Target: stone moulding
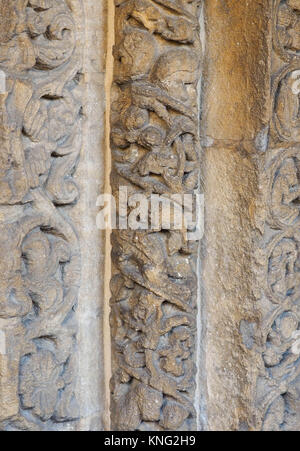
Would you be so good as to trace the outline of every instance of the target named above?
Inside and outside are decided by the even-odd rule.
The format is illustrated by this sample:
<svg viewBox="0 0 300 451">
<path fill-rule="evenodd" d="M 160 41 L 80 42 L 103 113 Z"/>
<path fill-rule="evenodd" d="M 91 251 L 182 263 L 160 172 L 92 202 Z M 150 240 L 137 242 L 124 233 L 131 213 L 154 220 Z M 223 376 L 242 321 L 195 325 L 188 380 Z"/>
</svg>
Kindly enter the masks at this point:
<svg viewBox="0 0 300 451">
<path fill-rule="evenodd" d="M 196 430 L 196 412 L 194 404 L 196 383 L 196 350 L 197 282 L 196 267 L 198 248 L 197 242 L 187 242 L 185 230 L 164 229 L 161 222 L 155 230 L 117 230 L 112 233 L 112 256 L 114 271 L 111 283 L 111 315 L 113 364 L 111 417 L 113 430 Z M 198 87 L 201 67 L 201 52 L 199 22 L 200 1 L 166 0 L 116 0 L 114 63 L 114 81 L 112 89 L 111 121 L 112 173 L 112 193 L 117 196 L 120 187 L 125 186 L 130 194 L 141 194 L 149 198 L 153 194 L 168 198 L 173 194 L 189 194 L 198 189 L 200 164 L 199 159 Z"/>
<path fill-rule="evenodd" d="M 51 430 L 71 428 L 79 416 L 75 395 L 76 351 L 76 322 L 74 312 L 80 280 L 80 251 L 76 232 L 68 216 L 68 211 L 80 196 L 72 176 L 78 163 L 81 146 L 81 51 L 78 45 L 78 34 L 81 28 L 82 6 L 80 0 L 0 0 L 0 68 L 2 80 L 0 98 L 0 135 L 1 145 L 0 168 L 0 267 L 0 428 L 4 430 Z"/>
</svg>

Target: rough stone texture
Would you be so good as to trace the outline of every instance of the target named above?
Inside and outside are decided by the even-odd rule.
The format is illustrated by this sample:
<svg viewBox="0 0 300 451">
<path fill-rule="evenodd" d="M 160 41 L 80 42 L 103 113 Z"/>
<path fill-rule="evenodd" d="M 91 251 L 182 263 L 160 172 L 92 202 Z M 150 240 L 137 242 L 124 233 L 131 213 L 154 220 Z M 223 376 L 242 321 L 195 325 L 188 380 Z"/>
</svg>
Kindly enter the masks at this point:
<svg viewBox="0 0 300 451">
<path fill-rule="evenodd" d="M 0 248 L 1 252 L 0 299 L 0 428 L 4 430 L 99 430 L 103 428 L 104 391 L 101 323 L 103 308 L 103 268 L 102 237 L 96 226 L 97 197 L 103 190 L 103 155 L 104 128 L 100 126 L 104 121 L 104 82 L 105 28 L 103 19 L 105 12 L 103 2 L 84 1 L 84 10 L 81 0 L 0 0 L 0 17 L 0 135 L 1 145 L 0 168 Z M 98 48 L 87 46 L 87 42 L 99 43 Z M 77 171 L 80 152 L 81 162 Z"/>
<path fill-rule="evenodd" d="M 299 39 L 300 15 L 300 2 L 296 0 L 276 1 L 273 4 L 272 32 L 273 44 L 271 67 L 272 80 L 271 89 L 271 111 L 269 145 L 262 161 L 261 185 L 264 196 L 265 208 L 264 215 L 260 215 L 261 221 L 264 217 L 260 250 L 258 256 L 261 291 L 258 295 L 258 304 L 262 312 L 262 320 L 258 337 L 260 360 L 256 402 L 258 421 L 257 426 L 265 431 L 300 431 L 300 361 L 299 357 L 300 317 L 299 294 L 300 290 L 299 241 L 300 158 L 299 135 L 299 109 L 300 43 Z"/>
<path fill-rule="evenodd" d="M 204 267 L 203 277 L 205 322 L 206 328 L 205 340 L 206 402 L 206 429 L 239 430 L 287 431 L 300 429 L 299 356 L 299 147 L 299 92 L 300 46 L 299 42 L 300 4 L 299 0 L 238 2 L 230 1 L 225 3 L 212 0 L 206 4 L 207 31 L 207 56 L 204 74 L 205 84 L 203 110 L 202 135 L 205 152 L 204 176 L 206 199 L 206 236 L 203 255 Z"/>
<path fill-rule="evenodd" d="M 155 230 L 134 230 L 131 226 L 126 230 L 117 230 L 112 236 L 114 275 L 112 281 L 111 320 L 113 344 L 112 411 L 112 428 L 119 430 L 187 430 L 196 428 L 195 389 L 196 355 L 197 278 L 196 274 L 197 244 L 187 241 L 186 232 L 165 227 L 161 216 Z M 201 47 L 199 37 L 199 1 L 171 0 L 116 0 L 116 5 L 113 100 L 112 105 L 112 131 L 111 135 L 113 163 L 112 180 L 113 193 L 117 196 L 119 187 L 126 186 L 129 194 L 142 194 L 148 198 L 154 193 L 168 198 L 173 194 L 193 193 L 198 186 L 199 175 L 198 102 L 197 84 L 200 78 Z"/>
<path fill-rule="evenodd" d="M 269 68 L 269 61 L 268 57 L 271 37 L 271 0 L 255 1 L 240 1 L 236 0 L 222 1 L 205 1 L 205 16 L 207 20 L 206 37 L 208 47 L 207 61 L 209 61 L 204 73 L 204 81 L 208 86 L 205 96 L 205 108 L 202 108 L 202 122 L 206 132 L 206 138 L 210 137 L 214 140 L 239 141 L 247 140 L 255 142 L 262 135 L 267 133 L 266 129 L 269 121 L 268 111 L 270 78 L 268 74 Z"/>
<path fill-rule="evenodd" d="M 99 430 L 109 427 L 108 390 L 111 395 L 111 428 L 119 430 L 248 430 L 281 431 L 300 430 L 300 341 L 299 278 L 300 120 L 299 115 L 300 75 L 300 0 L 115 0 L 114 82 L 110 93 L 111 56 L 105 61 L 108 10 L 105 0 L 0 0 L 0 430 Z M 199 268 L 197 243 L 186 241 L 186 230 L 179 232 L 164 225 L 162 216 L 155 230 L 123 230 L 112 233 L 113 263 L 111 314 L 113 376 L 109 390 L 110 344 L 107 336 L 108 306 L 104 268 L 109 262 L 107 243 L 96 227 L 97 195 L 105 191 L 109 165 L 105 165 L 105 136 L 109 113 L 105 111 L 105 96 L 111 97 L 111 145 L 113 164 L 111 186 L 117 198 L 119 186 L 126 186 L 129 194 L 159 195 L 186 194 L 200 189 L 199 174 L 205 195 L 206 228 Z M 204 65 L 201 60 L 200 34 L 205 45 Z M 201 79 L 203 87 L 200 109 L 199 98 Z M 201 302 L 196 287 L 201 287 Z"/>
<path fill-rule="evenodd" d="M 16 429 L 54 429 L 58 423 L 68 426 L 78 418 L 79 412 L 75 395 L 76 355 L 76 337 L 77 327 L 74 315 L 74 309 L 77 303 L 81 269 L 79 244 L 76 232 L 68 217 L 68 209 L 77 199 L 79 194 L 72 177 L 77 164 L 81 146 L 81 60 L 80 49 L 77 44 L 77 31 L 82 13 L 80 1 L 35 0 L 30 2 L 26 1 L 1 2 L 1 10 L 5 13 L 1 21 L 0 69 L 5 76 L 3 91 L 0 96 L 1 124 L 0 202 L 1 206 L 1 299 L 0 309 L 2 341 L 1 370 L 1 428 L 5 430 Z"/>
<path fill-rule="evenodd" d="M 99 208 L 97 204 L 97 196 L 104 191 L 104 178 L 105 164 L 104 160 L 105 116 L 105 69 L 107 18 L 106 1 L 98 0 L 84 0 L 84 12 L 85 26 L 80 35 L 79 42 L 84 56 L 83 63 L 83 80 L 84 88 L 82 96 L 84 125 L 83 130 L 83 144 L 80 161 L 74 177 L 79 187 L 81 194 L 77 204 L 73 206 L 70 216 L 76 227 L 80 242 L 82 274 L 78 297 L 78 305 L 76 313 L 78 324 L 78 364 L 77 395 L 80 406 L 80 421 L 77 427 L 81 430 L 102 430 L 108 422 L 109 416 L 105 400 L 105 385 L 109 385 L 104 373 L 104 345 L 109 347 L 109 343 L 104 343 L 103 324 L 109 320 L 104 317 L 104 269 L 106 257 L 105 253 L 103 232 L 97 229 L 96 218 Z"/>
<path fill-rule="evenodd" d="M 203 76 L 204 82 L 202 109 L 201 135 L 203 146 L 203 174 L 205 198 L 205 237 L 203 243 L 203 317 L 204 337 L 202 367 L 199 372 L 206 374 L 201 379 L 203 398 L 203 428 L 211 430 L 240 430 L 257 428 L 255 403 L 256 391 L 256 381 L 259 365 L 259 353 L 256 349 L 255 334 L 261 322 L 262 313 L 257 305 L 258 271 L 255 258 L 263 220 L 257 214 L 266 208 L 261 198 L 260 176 L 265 172 L 263 160 L 268 140 L 268 127 L 270 119 L 270 78 L 272 3 L 268 1 L 253 0 L 245 2 L 230 0 L 226 2 L 212 0 L 205 3 L 206 35 L 206 53 Z"/>
</svg>

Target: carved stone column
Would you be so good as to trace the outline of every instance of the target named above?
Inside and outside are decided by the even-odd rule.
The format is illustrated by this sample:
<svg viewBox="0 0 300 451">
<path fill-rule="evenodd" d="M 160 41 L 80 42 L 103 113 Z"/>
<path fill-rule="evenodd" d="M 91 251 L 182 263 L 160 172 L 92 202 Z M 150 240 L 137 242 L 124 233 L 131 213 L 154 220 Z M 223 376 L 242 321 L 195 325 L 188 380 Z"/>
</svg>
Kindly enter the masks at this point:
<svg viewBox="0 0 300 451">
<path fill-rule="evenodd" d="M 255 349 L 254 334 L 261 323 L 261 312 L 256 298 L 259 287 L 256 277 L 258 272 L 255 263 L 255 253 L 258 248 L 262 221 L 257 216 L 260 209 L 264 211 L 265 205 L 261 199 L 263 192 L 260 186 L 260 177 L 265 173 L 264 158 L 267 147 L 270 116 L 270 79 L 272 2 L 255 0 L 245 2 L 209 0 L 205 5 L 206 31 L 206 54 L 203 77 L 205 81 L 203 95 L 201 131 L 204 159 L 203 174 L 205 189 L 205 233 L 203 245 L 203 313 L 205 331 L 203 341 L 204 354 L 202 371 L 205 375 L 203 393 L 206 409 L 203 413 L 206 423 L 205 428 L 213 430 L 234 430 L 256 428 L 254 417 L 256 413 L 255 401 L 259 354 Z"/>
<path fill-rule="evenodd" d="M 123 211 L 118 212 L 122 224 L 128 220 L 129 227 L 114 232 L 112 237 L 114 272 L 112 283 L 111 318 L 113 345 L 112 413 L 112 429 L 117 430 L 196 430 L 195 390 L 196 386 L 197 282 L 196 268 L 198 243 L 188 241 L 185 230 L 176 230 L 164 225 L 161 216 L 155 228 L 145 229 L 142 221 L 135 231 L 130 222 L 132 210 L 126 218 Z M 199 1 L 163 0 L 117 0 L 115 30 L 116 35 L 111 136 L 113 164 L 112 177 L 113 194 L 118 198 L 120 187 L 126 187 L 127 195 L 138 202 L 143 198 L 150 207 L 152 194 L 159 195 L 166 200 L 178 195 L 193 193 L 199 186 L 199 156 L 198 121 L 199 115 L 197 87 L 200 79 L 201 48 L 199 36 Z M 176 208 L 184 208 L 171 200 L 171 209 L 176 216 Z"/>
<path fill-rule="evenodd" d="M 0 138 L 1 144 L 0 167 L 0 428 L 6 430 L 39 430 L 70 429 L 80 414 L 74 393 L 76 370 L 76 323 L 74 316 L 80 279 L 80 251 L 76 232 L 67 214 L 79 195 L 73 176 L 81 147 L 81 100 L 80 87 L 81 55 L 77 40 L 82 14 L 81 0 L 0 0 Z"/>
<path fill-rule="evenodd" d="M 109 93 L 111 61 L 108 57 L 106 76 L 104 72 L 106 1 L 94 0 L 0 0 L 0 430 L 100 430 L 108 425 L 107 391 L 111 396 L 111 430 L 246 430 L 283 431 L 300 430 L 300 27 L 300 0 L 115 0 L 114 82 Z M 105 92 L 111 100 L 112 191 L 117 202 L 117 229 L 112 232 L 111 326 L 112 342 L 112 377 L 109 390 L 110 350 L 108 325 L 107 282 L 100 266 L 110 258 L 103 251 L 104 240 L 96 225 L 97 195 L 103 193 Z M 203 190 L 205 198 L 205 234 L 200 251 L 192 217 L 193 203 L 188 208 L 190 223 L 184 216 L 187 196 L 195 203 Z M 183 216 L 185 220 L 179 228 L 176 220 Z M 82 137 L 85 144 L 81 159 Z"/>
<path fill-rule="evenodd" d="M 300 82 L 300 2 L 293 0 L 274 0 L 272 7 L 272 40 L 270 121 L 269 144 L 263 160 L 265 172 L 262 174 L 261 181 L 266 208 L 260 243 L 260 252 L 257 257 L 259 264 L 262 284 L 258 299 L 258 304 L 262 312 L 261 326 L 259 330 L 260 362 L 257 386 L 258 427 L 266 431 L 299 431 L 300 427 L 300 244 L 300 116 L 299 108 Z"/>
<path fill-rule="evenodd" d="M 205 167 L 203 171 L 205 180 L 206 230 L 203 282 L 205 294 L 203 302 L 206 315 L 205 353 L 207 429 L 238 430 L 300 430 L 300 397 L 299 334 L 300 324 L 299 295 L 299 202 L 300 196 L 299 135 L 300 4 L 297 0 L 244 2 L 211 0 L 206 3 L 207 33 L 207 56 L 204 74 L 206 85 L 204 96 L 202 133 L 205 150 Z"/>
</svg>

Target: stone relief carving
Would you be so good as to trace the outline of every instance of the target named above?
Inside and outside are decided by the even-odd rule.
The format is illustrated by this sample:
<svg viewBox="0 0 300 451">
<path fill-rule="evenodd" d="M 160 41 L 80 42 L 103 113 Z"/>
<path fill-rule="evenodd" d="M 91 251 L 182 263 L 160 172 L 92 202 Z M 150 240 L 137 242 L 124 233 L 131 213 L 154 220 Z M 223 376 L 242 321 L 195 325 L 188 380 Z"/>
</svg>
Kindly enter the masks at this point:
<svg viewBox="0 0 300 451">
<path fill-rule="evenodd" d="M 299 110 L 300 102 L 299 104 L 300 86 L 300 70 L 294 70 L 281 79 L 276 93 L 275 100 L 274 122 L 276 130 L 280 138 L 286 141 L 295 142 L 299 141 L 300 136 L 299 132 L 300 128 L 299 127 L 300 123 Z"/>
<path fill-rule="evenodd" d="M 288 60 L 296 56 L 299 56 L 300 48 L 300 4 L 298 0 L 276 0 L 274 8 L 275 35 L 274 37 L 275 49 L 281 55 L 283 59 Z"/>
<path fill-rule="evenodd" d="M 299 426 L 299 400 L 297 388 L 299 371 L 299 363 L 300 313 L 299 309 L 300 271 L 299 261 L 300 249 L 298 189 L 299 185 L 298 163 L 299 149 L 277 149 L 276 155 L 271 161 L 267 174 L 271 188 L 268 194 L 269 215 L 265 230 L 264 252 L 265 256 L 265 279 L 266 283 L 264 295 L 261 300 L 264 316 L 261 330 L 263 369 L 258 381 L 258 406 L 262 416 L 262 430 L 293 430 Z"/>
<path fill-rule="evenodd" d="M 155 230 L 117 230 L 112 237 L 114 273 L 111 283 L 111 321 L 113 345 L 112 412 L 112 429 L 117 430 L 196 430 L 196 414 L 194 406 L 195 382 L 195 356 L 197 281 L 196 273 L 197 243 L 187 241 L 185 232 L 163 228 L 162 219 Z M 164 195 L 192 193 L 198 188 L 199 178 L 198 95 L 197 87 L 200 74 L 201 51 L 198 16 L 200 1 L 170 0 L 116 0 L 116 43 L 114 51 L 114 77 L 111 128 L 111 140 L 113 160 L 112 181 L 113 192 L 117 197 L 120 186 L 126 186 L 130 194 L 144 194 L 147 198 L 152 194 Z"/>
<path fill-rule="evenodd" d="M 300 64 L 298 58 L 300 48 L 299 44 L 300 4 L 297 0 L 274 2 L 274 56 L 280 60 L 273 72 L 272 90 L 273 102 L 273 121 L 271 127 L 270 147 L 266 154 L 265 164 L 268 213 L 262 246 L 265 258 L 262 277 L 265 281 L 265 289 L 260 301 L 264 315 L 261 330 L 262 368 L 257 386 L 257 404 L 260 414 L 259 424 L 264 431 L 299 430 L 300 412 L 300 350 L 299 346 L 300 332 L 300 311 L 299 307 L 300 279 L 300 236 L 299 232 L 300 184 L 299 161 L 300 157 L 299 114 L 299 84 Z"/>
<path fill-rule="evenodd" d="M 299 154 L 293 150 L 288 152 L 281 158 L 277 161 L 273 168 L 272 178 L 270 213 L 270 220 L 274 226 L 283 227 L 293 225 L 299 218 L 299 198 L 300 194 L 299 177 Z"/>
<path fill-rule="evenodd" d="M 1 145 L 0 168 L 0 232 L 1 268 L 0 327 L 4 343 L 0 357 L 0 429 L 5 430 L 53 430 L 61 424 L 75 421 L 79 414 L 74 392 L 76 367 L 76 323 L 74 313 L 80 279 L 80 254 L 77 236 L 66 212 L 78 198 L 78 191 L 73 178 L 81 147 L 81 91 L 80 82 L 81 60 L 80 50 L 76 44 L 80 26 L 81 0 L 0 0 L 0 42 L 0 70 L 5 74 L 6 91 L 0 94 L 0 135 Z"/>
</svg>

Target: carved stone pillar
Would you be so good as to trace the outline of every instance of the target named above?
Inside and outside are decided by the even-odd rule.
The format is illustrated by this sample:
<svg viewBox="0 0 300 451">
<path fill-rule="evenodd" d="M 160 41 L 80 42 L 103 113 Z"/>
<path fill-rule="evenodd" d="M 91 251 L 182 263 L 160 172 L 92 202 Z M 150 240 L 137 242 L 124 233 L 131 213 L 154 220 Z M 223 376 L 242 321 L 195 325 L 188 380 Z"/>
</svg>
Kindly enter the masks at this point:
<svg viewBox="0 0 300 451">
<path fill-rule="evenodd" d="M 258 304 L 262 313 L 261 326 L 259 330 L 260 362 L 257 386 L 258 427 L 266 431 L 299 431 L 300 427 L 300 252 L 300 136 L 300 114 L 299 110 L 300 80 L 300 2 L 293 0 L 275 1 L 273 2 L 272 21 L 271 88 L 269 145 L 263 158 L 264 172 L 261 178 L 261 182 L 266 208 L 264 212 L 262 232 L 260 243 L 260 251 L 256 257 L 259 264 L 261 280 L 261 290 L 258 294 Z"/>
<path fill-rule="evenodd" d="M 248 2 L 209 0 L 205 5 L 206 31 L 206 55 L 203 75 L 205 82 L 203 95 L 201 132 L 204 151 L 203 175 L 205 188 L 205 234 L 203 244 L 203 313 L 205 333 L 203 347 L 204 353 L 202 370 L 205 374 L 203 395 L 206 399 L 205 428 L 216 430 L 234 430 L 254 428 L 256 382 L 258 367 L 259 353 L 255 352 L 254 333 L 261 322 L 261 314 L 256 297 L 258 286 L 256 278 L 255 253 L 259 246 L 259 232 L 261 225 L 256 216 L 261 205 L 260 177 L 265 173 L 264 158 L 267 146 L 270 115 L 270 90 L 271 24 L 272 5 L 270 1 L 252 0 Z"/>
<path fill-rule="evenodd" d="M 127 217 L 119 210 L 119 220 L 123 223 L 128 221 L 129 227 L 114 232 L 112 237 L 114 273 L 112 283 L 111 317 L 113 346 L 112 413 L 112 429 L 117 430 L 196 430 L 195 392 L 196 384 L 197 284 L 196 266 L 197 260 L 197 242 L 188 241 L 185 229 L 177 230 L 163 224 L 164 219 L 161 215 L 155 228 L 147 228 L 140 217 L 140 225 L 136 228 L 130 223 L 133 212 L 129 210 Z M 112 129 L 111 138 L 113 163 L 112 178 L 113 195 L 118 199 L 120 187 L 127 190 L 128 197 L 141 203 L 143 198 L 152 211 L 151 196 L 156 195 L 165 200 L 170 199 L 171 209 L 176 216 L 176 208 L 184 208 L 172 200 L 172 195 L 182 196 L 193 192 L 199 187 L 199 115 L 197 87 L 200 79 L 201 48 L 199 36 L 199 1 L 159 0 L 116 0 L 113 101 L 112 106 Z"/>
<path fill-rule="evenodd" d="M 105 0 L 0 0 L 0 430 L 99 430 L 109 427 L 108 393 L 111 397 L 111 430 L 248 430 L 281 431 L 300 430 L 300 10 L 300 0 L 115 0 L 115 21 L 114 74 L 105 35 L 114 18 Z M 102 233 L 97 228 L 97 197 L 108 183 L 104 139 L 111 131 L 111 188 L 117 203 L 117 227 L 112 234 L 111 322 L 112 347 L 108 338 L 108 276 L 110 259 Z M 200 192 L 205 195 L 205 233 L 201 248 L 192 212 Z M 111 101 L 105 129 L 105 93 Z M 108 49 L 107 73 L 104 69 L 106 44 Z M 109 385 L 111 356 L 112 377 Z"/>
<path fill-rule="evenodd" d="M 206 3 L 207 33 L 207 55 L 204 74 L 206 88 L 204 93 L 202 133 L 205 161 L 203 172 L 205 182 L 206 230 L 203 258 L 204 311 L 206 315 L 205 353 L 207 428 L 227 430 L 300 430 L 300 399 L 299 332 L 300 326 L 299 287 L 299 137 L 300 3 L 294 0 L 258 1 L 244 2 L 211 0 Z"/>
<path fill-rule="evenodd" d="M 1 144 L 0 167 L 0 428 L 6 430 L 37 430 L 70 429 L 79 417 L 78 405 L 74 394 L 76 370 L 76 338 L 77 328 L 74 316 L 80 281 L 80 251 L 76 232 L 68 213 L 79 196 L 73 177 L 81 147 L 81 96 L 80 91 L 81 52 L 77 42 L 82 14 L 81 0 L 0 0 L 0 138 Z"/>
</svg>

